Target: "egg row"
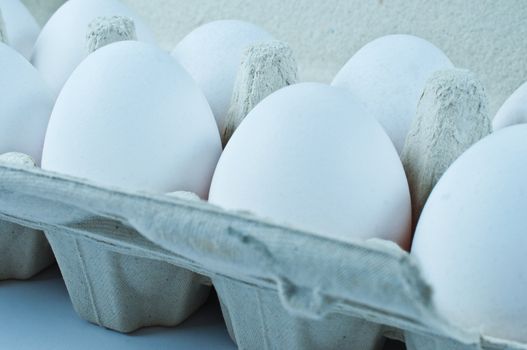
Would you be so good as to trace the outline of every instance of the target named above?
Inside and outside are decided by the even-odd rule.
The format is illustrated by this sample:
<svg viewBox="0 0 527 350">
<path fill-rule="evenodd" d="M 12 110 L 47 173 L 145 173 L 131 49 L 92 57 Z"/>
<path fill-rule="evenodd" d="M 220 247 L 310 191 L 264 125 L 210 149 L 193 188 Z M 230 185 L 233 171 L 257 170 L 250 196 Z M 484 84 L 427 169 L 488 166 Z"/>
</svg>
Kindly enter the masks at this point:
<svg viewBox="0 0 527 350">
<path fill-rule="evenodd" d="M 0 44 L 0 60 L 4 78 L 0 84 L 3 108 L 0 115 L 0 153 L 15 151 L 31 155 L 42 168 L 90 180 L 106 186 L 160 193 L 188 190 L 226 209 L 247 211 L 276 222 L 343 241 L 373 238 L 393 240 L 416 257 L 433 288 L 436 307 L 453 323 L 486 335 L 527 342 L 527 298 L 522 288 L 527 284 L 527 270 L 521 262 L 527 247 L 526 222 L 521 213 L 527 196 L 524 184 L 527 126 L 512 126 L 492 134 L 483 87 L 472 73 L 455 68 L 446 55 L 426 40 L 407 35 L 391 35 L 374 40 L 355 53 L 330 84 L 298 83 L 296 65 L 290 48 L 259 27 L 240 21 L 217 21 L 199 27 L 183 39 L 170 55 L 157 47 L 148 28 L 137 15 L 116 0 L 69 0 L 55 13 L 41 31 L 30 55 L 27 44 L 36 38 L 33 20 L 18 1 L 0 1 L 4 24 L 0 37 L 29 58 L 31 63 L 5 44 Z M 527 88 L 521 87 L 503 106 L 494 119 L 494 130 L 526 121 Z M 19 34 L 10 23 L 21 22 Z"/>
</svg>

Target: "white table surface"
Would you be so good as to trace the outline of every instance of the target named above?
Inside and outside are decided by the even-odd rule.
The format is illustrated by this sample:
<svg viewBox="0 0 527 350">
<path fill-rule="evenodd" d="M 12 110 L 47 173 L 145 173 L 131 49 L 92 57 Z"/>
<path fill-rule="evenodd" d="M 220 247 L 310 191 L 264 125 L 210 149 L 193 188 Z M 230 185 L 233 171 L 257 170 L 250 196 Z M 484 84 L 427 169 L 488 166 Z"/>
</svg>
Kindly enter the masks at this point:
<svg viewBox="0 0 527 350">
<path fill-rule="evenodd" d="M 129 350 L 150 349 L 156 350 L 171 349 L 236 349 L 235 345 L 228 336 L 217 301 L 209 302 L 194 315 L 176 328 L 146 328 L 127 335 L 121 334 L 101 328 L 80 319 L 74 311 L 57 267 L 52 267 L 28 281 L 0 281 L 0 349 L 19 350 L 72 350 L 94 349 L 101 350 L 110 349 L 114 350 L 123 349 Z"/>
</svg>

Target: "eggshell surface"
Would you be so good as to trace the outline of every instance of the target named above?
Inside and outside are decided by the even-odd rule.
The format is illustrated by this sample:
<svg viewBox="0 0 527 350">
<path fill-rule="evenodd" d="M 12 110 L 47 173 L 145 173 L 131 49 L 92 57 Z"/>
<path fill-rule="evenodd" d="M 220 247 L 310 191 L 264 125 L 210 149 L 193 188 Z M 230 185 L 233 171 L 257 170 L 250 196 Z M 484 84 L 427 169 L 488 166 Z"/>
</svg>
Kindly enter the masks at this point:
<svg viewBox="0 0 527 350">
<path fill-rule="evenodd" d="M 408 242 L 410 219 L 410 203 L 408 186 L 400 160 L 390 140 L 380 126 L 347 91 L 316 83 L 303 83 L 284 88 L 267 97 L 251 111 L 234 133 L 221 156 L 213 178 L 209 201 L 226 209 L 247 211 L 272 221 L 342 240 L 377 237 L 394 240 L 404 247 Z"/>
<path fill-rule="evenodd" d="M 0 70 L 1 74 L 0 85 L 0 97 L 2 101 L 0 105 L 0 153 L 13 152 L 25 153 L 33 158 L 37 164 L 40 164 L 45 133 L 54 102 L 50 91 L 36 70 L 23 56 L 7 45 L 0 43 Z"/>
<path fill-rule="evenodd" d="M 527 250 L 527 217 L 523 210 L 527 205 L 527 142 L 527 124 L 503 129 L 481 140 L 463 154 L 445 173 L 432 192 L 420 218 L 413 243 L 412 253 L 420 263 L 424 277 L 432 284 L 436 306 L 448 320 L 465 329 L 475 331 L 487 336 L 523 342 L 527 342 L 527 266 L 524 262 Z"/>
<path fill-rule="evenodd" d="M 524 83 L 516 90 L 513 93 L 504 103 L 497 113 L 493 120 L 492 125 L 495 131 L 511 125 L 527 123 L 527 83 Z"/>
<path fill-rule="evenodd" d="M 251 44 L 273 39 L 271 35 L 263 29 L 250 23 L 236 20 L 221 20 L 208 23 L 195 29 L 179 42 L 172 54 L 192 76 L 201 88 L 210 104 L 220 130 L 222 130 L 229 107 L 238 70 L 244 50 Z"/>
<path fill-rule="evenodd" d="M 0 0 L 0 8 L 4 22 L 9 45 L 22 54 L 25 58 L 29 59 L 34 45 L 40 30 L 39 26 L 34 18 L 25 6 L 18 0 Z"/>
<path fill-rule="evenodd" d="M 69 76 L 77 66 L 88 54 L 86 40 L 89 23 L 96 18 L 102 16 L 126 16 L 131 18 L 135 23 L 138 41 L 154 42 L 153 36 L 148 28 L 138 16 L 126 6 L 116 0 L 69 0 L 56 11 L 43 28 L 35 44 L 31 60 L 51 89 L 56 97 Z"/>
<path fill-rule="evenodd" d="M 96 51 L 85 59 L 68 80 L 55 105 L 46 136 L 42 166 L 46 169 L 95 181 L 102 185 L 153 192 L 191 191 L 206 199 L 213 171 L 221 151 L 221 143 L 212 113 L 202 93 L 188 74 L 169 54 L 151 45 L 134 41 L 124 41 L 108 45 Z"/>
<path fill-rule="evenodd" d="M 424 39 L 409 35 L 389 35 L 377 39 L 367 44 L 356 53 L 351 58 L 337 74 L 333 80 L 332 85 L 349 89 L 370 111 L 381 124 L 393 142 L 398 152 L 401 152 L 412 121 L 415 115 L 419 98 L 423 92 L 426 81 L 437 70 L 453 68 L 452 64 L 446 55 L 439 49 Z"/>
</svg>

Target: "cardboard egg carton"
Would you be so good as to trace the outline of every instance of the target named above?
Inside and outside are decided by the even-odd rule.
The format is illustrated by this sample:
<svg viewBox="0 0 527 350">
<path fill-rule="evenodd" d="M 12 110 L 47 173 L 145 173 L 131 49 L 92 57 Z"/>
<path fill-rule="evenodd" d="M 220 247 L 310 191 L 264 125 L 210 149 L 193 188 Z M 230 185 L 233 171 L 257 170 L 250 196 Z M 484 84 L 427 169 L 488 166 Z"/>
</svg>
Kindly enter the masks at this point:
<svg viewBox="0 0 527 350">
<path fill-rule="evenodd" d="M 52 264 L 54 260 L 49 244 L 44 236 L 43 232 L 35 230 L 12 223 L 8 221 L 0 221 L 0 280 L 15 279 L 26 279 L 31 277 L 46 267 Z"/>
<path fill-rule="evenodd" d="M 211 281 L 217 291 L 229 333 L 240 349 L 349 349 L 372 350 L 381 348 L 383 337 L 405 340 L 408 350 L 468 350 L 527 349 L 527 345 L 493 339 L 452 326 L 437 313 L 432 302 L 432 290 L 423 279 L 413 257 L 389 242 L 375 240 L 346 243 L 270 223 L 243 213 L 228 212 L 203 202 L 194 202 L 168 196 L 137 193 L 101 187 L 82 180 L 12 164 L 0 164 L 0 219 L 46 232 L 55 253 L 75 308 L 81 317 L 105 327 L 126 332 L 148 325 L 175 325 L 192 313 L 206 298 Z"/>
<path fill-rule="evenodd" d="M 49 245 L 42 231 L 35 230 L 6 221 L 0 221 L 0 280 L 15 279 L 26 279 L 33 276 L 54 262 L 53 254 Z M 5 162 L 14 163 L 23 166 L 33 167 L 34 164 L 30 157 L 19 153 L 7 153 L 0 156 L 0 162 Z"/>
</svg>

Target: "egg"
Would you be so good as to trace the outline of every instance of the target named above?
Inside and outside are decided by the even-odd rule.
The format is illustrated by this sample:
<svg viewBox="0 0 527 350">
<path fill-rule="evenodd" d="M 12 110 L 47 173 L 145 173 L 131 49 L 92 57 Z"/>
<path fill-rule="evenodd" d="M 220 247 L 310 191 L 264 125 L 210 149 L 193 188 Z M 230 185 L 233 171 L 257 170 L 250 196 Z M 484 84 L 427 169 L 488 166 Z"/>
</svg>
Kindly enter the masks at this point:
<svg viewBox="0 0 527 350">
<path fill-rule="evenodd" d="M 29 59 L 35 42 L 39 33 L 40 28 L 34 18 L 25 6 L 18 0 L 0 0 L 0 8 L 8 40 L 8 44 L 22 54 L 25 58 Z"/>
<path fill-rule="evenodd" d="M 411 217 L 409 191 L 403 168 L 396 151 L 382 128 L 374 118 L 370 116 L 358 101 L 345 90 L 318 83 L 302 83 L 283 88 L 268 96 L 251 111 L 233 134 L 219 161 L 213 177 L 209 201 L 228 210 L 248 211 L 262 218 L 344 241 L 377 237 L 395 241 L 405 248 L 408 242 Z"/>
<path fill-rule="evenodd" d="M 524 83 L 516 90 L 513 93 L 504 103 L 498 111 L 492 122 L 493 130 L 498 130 L 508 126 L 527 122 L 527 83 Z"/>
<path fill-rule="evenodd" d="M 408 132 L 412 121 L 416 113 L 417 104 L 422 93 L 426 82 L 435 71 L 443 69 L 453 68 L 452 63 L 442 51 L 424 39 L 409 35 L 389 35 L 377 39 L 367 44 L 356 53 L 351 58 L 335 76 L 332 85 L 349 89 L 369 110 L 381 124 L 393 142 L 398 152 L 401 153 Z"/>
<path fill-rule="evenodd" d="M 45 141 L 42 165 L 44 169 L 94 181 L 101 185 L 155 193 L 163 193 L 177 191 L 191 191 L 206 199 L 213 172 L 221 151 L 221 142 L 211 110 L 203 94 L 189 75 L 169 54 L 152 45 L 135 41 L 122 41 L 102 47 L 90 55 L 81 63 L 68 80 L 57 100 L 50 119 Z"/>
<path fill-rule="evenodd" d="M 53 100 L 52 95 L 45 83 L 34 68 L 23 56 L 7 45 L 0 43 L 0 70 L 2 78 L 0 82 L 0 97 L 1 101 L 0 116 L 0 153 L 13 152 L 25 153 L 33 158 L 37 164 L 40 164 L 45 133 L 48 122 L 53 106 Z"/>
<path fill-rule="evenodd" d="M 62 87 L 75 68 L 88 54 L 86 39 L 89 24 L 98 17 L 107 16 L 123 16 L 130 17 L 135 23 L 138 40 L 153 43 L 154 39 L 149 29 L 137 15 L 126 6 L 116 0 L 69 0 L 56 11 L 43 28 L 37 40 L 32 54 L 31 61 L 41 74 L 53 92 L 56 98 Z"/>
<path fill-rule="evenodd" d="M 527 217 L 523 210 L 527 205 L 527 142 L 527 124 L 503 129 L 479 141 L 456 160 L 441 178 L 429 197 L 417 226 L 411 253 L 421 265 L 423 275 L 433 287 L 433 295 L 437 309 L 450 321 L 461 328 L 479 332 L 484 335 L 527 343 L 527 295 L 525 291 L 527 284 L 527 266 L 524 262 L 527 250 Z"/>
<path fill-rule="evenodd" d="M 204 93 L 211 107 L 217 122 L 219 130 L 223 130 L 224 124 L 230 104 L 234 85 L 244 50 L 251 44 L 273 39 L 271 35 L 263 29 L 250 23 L 236 20 L 221 20 L 208 23 L 199 27 L 191 32 L 178 43 L 172 53 L 175 58 L 182 64 L 195 80 Z"/>
</svg>

